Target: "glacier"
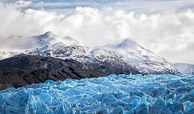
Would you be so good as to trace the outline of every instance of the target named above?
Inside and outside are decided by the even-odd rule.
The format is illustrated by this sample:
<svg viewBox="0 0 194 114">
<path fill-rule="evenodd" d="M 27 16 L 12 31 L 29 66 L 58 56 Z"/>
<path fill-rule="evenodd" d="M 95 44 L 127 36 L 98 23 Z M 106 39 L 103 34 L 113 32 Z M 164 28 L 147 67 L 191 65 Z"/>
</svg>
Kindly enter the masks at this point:
<svg viewBox="0 0 194 114">
<path fill-rule="evenodd" d="M 90 113 L 105 114 L 109 113 L 116 114 L 183 114 L 194 114 L 194 74 L 178 74 L 174 75 L 168 74 L 156 75 L 152 74 L 146 75 L 128 75 L 122 74 L 118 75 L 112 74 L 105 77 L 76 80 L 68 79 L 64 81 L 57 81 L 57 82 L 49 80 L 44 83 L 35 84 L 29 85 L 25 87 L 14 89 L 16 88 L 11 88 L 1 91 L 0 92 L 0 114 L 86 114 Z"/>
</svg>

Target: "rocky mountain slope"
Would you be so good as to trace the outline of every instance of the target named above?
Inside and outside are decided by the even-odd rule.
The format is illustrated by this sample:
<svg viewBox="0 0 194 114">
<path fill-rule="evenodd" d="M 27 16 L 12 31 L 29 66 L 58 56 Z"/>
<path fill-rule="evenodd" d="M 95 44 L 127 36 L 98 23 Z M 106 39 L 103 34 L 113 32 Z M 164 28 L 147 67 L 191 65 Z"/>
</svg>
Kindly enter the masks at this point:
<svg viewBox="0 0 194 114">
<path fill-rule="evenodd" d="M 174 64 L 174 65 L 177 69 L 181 71 L 181 73 L 194 73 L 194 64 L 178 63 Z"/>
<path fill-rule="evenodd" d="M 35 55 L 19 55 L 14 57 L 13 57 L 2 60 L 0 60 L 0 68 L 15 68 L 25 70 L 29 70 L 48 69 L 57 69 L 63 67 L 73 67 L 79 69 L 84 69 L 100 71 L 106 72 L 110 74 L 111 73 L 116 74 L 123 73 L 128 74 L 132 73 L 135 74 L 140 73 L 136 70 L 131 68 L 123 63 L 123 66 L 119 66 L 119 63 L 118 66 L 114 64 L 111 64 L 111 61 L 107 61 L 99 63 L 93 63 L 83 64 L 83 63 L 70 58 L 71 59 L 62 59 L 51 57 L 47 57 Z"/>
<path fill-rule="evenodd" d="M 35 83 L 45 82 L 47 80 L 52 80 L 56 81 L 60 80 L 64 80 L 68 78 L 74 79 L 91 78 L 95 78 L 103 76 L 107 76 L 109 74 L 117 74 L 124 73 L 128 74 L 131 73 L 136 74 L 139 72 L 135 70 L 125 69 L 121 69 L 123 68 L 119 66 L 103 67 L 107 65 L 102 66 L 97 63 L 87 64 L 79 63 L 81 62 L 71 59 L 60 59 L 52 57 L 47 57 L 36 55 L 22 55 L 24 54 L 5 59 L 1 60 L 0 61 L 0 90 L 1 90 L 13 87 L 20 87 Z M 110 66 L 108 62 L 106 64 Z"/>
<path fill-rule="evenodd" d="M 14 87 L 15 88 L 26 86 L 32 84 L 40 83 L 49 80 L 57 81 L 62 80 L 62 81 L 68 78 L 74 79 L 91 78 L 95 78 L 105 76 L 109 74 L 107 73 L 94 70 L 90 70 L 78 69 L 71 67 L 60 67 L 62 68 L 52 69 L 44 69 L 28 71 L 26 70 L 22 70 L 10 68 L 0 68 L 0 90 L 4 90 L 5 89 Z"/>
</svg>

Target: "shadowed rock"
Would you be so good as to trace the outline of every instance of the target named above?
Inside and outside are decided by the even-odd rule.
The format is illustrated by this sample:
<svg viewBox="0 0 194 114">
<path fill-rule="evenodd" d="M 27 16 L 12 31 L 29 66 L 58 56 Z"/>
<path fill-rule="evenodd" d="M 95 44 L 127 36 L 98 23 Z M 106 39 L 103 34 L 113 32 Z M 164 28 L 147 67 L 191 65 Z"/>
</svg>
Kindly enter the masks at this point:
<svg viewBox="0 0 194 114">
<path fill-rule="evenodd" d="M 51 80 L 56 81 L 62 80 L 62 81 L 68 78 L 74 79 L 91 78 L 95 78 L 105 76 L 109 74 L 105 72 L 96 71 L 92 70 L 83 70 L 77 69 L 70 67 L 64 67 L 66 68 L 50 69 L 44 69 L 32 71 L 21 70 L 17 69 L 9 69 L 11 68 L 5 69 L 0 69 L 0 90 L 1 90 L 13 87 L 17 88 L 20 87 L 24 86 L 35 83 L 33 84 L 44 82 L 47 80 Z"/>
<path fill-rule="evenodd" d="M 113 74 L 118 74 L 122 73 L 127 74 L 133 73 L 131 74 L 138 74 L 139 72 L 137 70 L 133 69 L 129 66 L 125 66 L 111 65 L 110 63 L 106 62 L 100 64 L 96 63 L 92 63 L 84 64 L 75 60 L 71 59 L 64 59 L 66 60 L 50 57 L 46 57 L 35 55 L 20 55 L 18 56 L 17 56 L 5 59 L 0 61 L 0 68 L 15 68 L 25 70 L 30 70 L 47 69 L 56 69 L 64 67 L 72 67 L 78 69 L 84 69 L 101 71 Z"/>
<path fill-rule="evenodd" d="M 95 78 L 103 76 L 107 76 L 109 74 L 121 74 L 119 73 L 129 74 L 131 73 L 136 74 L 139 72 L 135 70 L 127 67 L 124 68 L 119 66 L 109 66 L 109 63 L 104 63 L 104 66 L 107 66 L 106 67 L 102 67 L 102 65 L 96 63 L 84 64 L 72 59 L 64 59 L 66 60 L 50 57 L 46 57 L 35 55 L 20 55 L 14 57 L 8 58 L 0 61 L 0 90 L 1 90 L 12 87 L 20 87 L 35 83 L 45 82 L 47 80 L 52 80 L 56 81 L 60 80 L 64 80 L 68 78 L 74 79 L 91 78 Z"/>
</svg>

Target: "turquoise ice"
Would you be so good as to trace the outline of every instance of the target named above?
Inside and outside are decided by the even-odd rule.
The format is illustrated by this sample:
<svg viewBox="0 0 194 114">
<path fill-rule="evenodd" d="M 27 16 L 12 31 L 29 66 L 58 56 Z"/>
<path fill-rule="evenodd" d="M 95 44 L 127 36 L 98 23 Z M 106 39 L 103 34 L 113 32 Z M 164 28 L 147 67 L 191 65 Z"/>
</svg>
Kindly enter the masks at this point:
<svg viewBox="0 0 194 114">
<path fill-rule="evenodd" d="M 118 75 L 113 74 L 105 77 L 77 80 L 68 79 L 64 81 L 60 81 L 56 82 L 50 80 L 44 83 L 34 84 L 21 88 L 16 89 L 12 88 L 4 90 L 0 92 L 0 114 L 66 114 L 81 114 L 94 113 L 105 114 L 109 113 L 118 114 L 134 114 L 132 113 L 141 114 L 180 114 L 194 114 L 194 74 L 182 74 L 172 75 L 168 74 L 160 75 L 123 75 L 125 74 Z"/>
</svg>

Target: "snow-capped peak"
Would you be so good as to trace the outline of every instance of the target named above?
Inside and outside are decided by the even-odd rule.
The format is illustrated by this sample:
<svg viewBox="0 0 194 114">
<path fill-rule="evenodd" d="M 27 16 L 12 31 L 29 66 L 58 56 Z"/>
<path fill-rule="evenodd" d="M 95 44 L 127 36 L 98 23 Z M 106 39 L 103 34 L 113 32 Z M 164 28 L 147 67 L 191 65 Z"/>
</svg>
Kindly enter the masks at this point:
<svg viewBox="0 0 194 114">
<path fill-rule="evenodd" d="M 80 45 L 79 42 L 78 42 L 70 37 L 68 36 L 63 37 L 56 35 L 49 31 L 44 34 L 37 36 L 33 37 L 37 40 L 37 44 L 38 43 L 42 46 L 46 46 L 58 44 L 66 46 L 76 46 Z"/>
<path fill-rule="evenodd" d="M 50 31 L 47 32 L 43 34 L 38 36 L 40 38 L 52 38 L 56 36 L 57 35 L 55 35 Z"/>
<path fill-rule="evenodd" d="M 77 41 L 76 40 L 71 38 L 72 37 L 66 36 L 65 37 L 59 38 L 58 37 L 57 41 L 66 45 L 67 46 L 77 46 L 80 45 L 78 46 L 82 45 Z"/>
<path fill-rule="evenodd" d="M 41 46 L 51 45 L 52 44 L 57 43 L 57 39 L 56 41 L 57 38 L 58 37 L 51 32 L 47 32 L 43 34 L 42 35 L 34 36 L 30 39 L 35 40 L 35 45 L 37 45 L 37 44 Z"/>
<path fill-rule="evenodd" d="M 13 35 L 7 38 L 4 38 L 2 41 L 0 46 L 1 50 L 5 50 L 2 52 L 6 52 L 7 48 L 9 51 L 10 49 L 13 50 L 13 49 L 17 50 L 21 50 L 21 52 L 26 53 L 27 53 L 36 49 L 49 49 L 49 50 L 62 48 L 66 46 L 80 46 L 79 42 L 67 36 L 63 37 L 56 35 L 49 31 L 45 33 L 40 35 L 26 37 L 22 36 Z M 12 54 L 8 54 L 6 55 L 11 55 L 5 57 L 10 57 Z M 0 53 L 1 54 L 0 56 L 4 54 Z"/>
<path fill-rule="evenodd" d="M 120 42 L 121 43 L 111 44 L 106 45 L 103 47 L 108 48 L 120 50 L 121 53 L 122 51 L 123 49 L 124 51 L 127 50 L 135 51 L 140 49 L 138 48 L 143 48 L 136 43 L 136 42 L 129 39 L 126 39 Z"/>
<path fill-rule="evenodd" d="M 129 64 L 142 73 L 167 73 L 174 72 L 178 71 L 171 63 L 162 58 L 150 51 L 142 47 L 135 42 L 129 39 L 126 39 L 120 43 L 112 45 L 108 45 L 102 48 L 108 50 L 114 53 L 118 56 L 124 61 L 128 64 Z"/>
<path fill-rule="evenodd" d="M 46 35 L 48 37 L 53 37 L 55 35 L 50 31 L 49 31 L 44 34 L 42 35 Z"/>
<path fill-rule="evenodd" d="M 121 48 L 132 48 L 138 45 L 137 44 L 136 42 L 129 39 L 126 39 L 124 40 L 119 44 L 114 47 Z"/>
</svg>

